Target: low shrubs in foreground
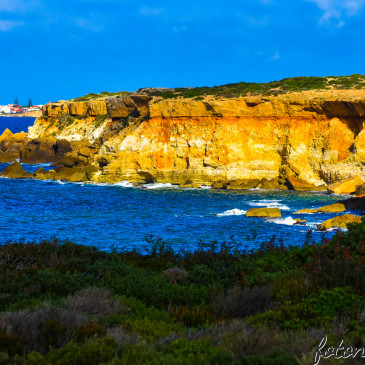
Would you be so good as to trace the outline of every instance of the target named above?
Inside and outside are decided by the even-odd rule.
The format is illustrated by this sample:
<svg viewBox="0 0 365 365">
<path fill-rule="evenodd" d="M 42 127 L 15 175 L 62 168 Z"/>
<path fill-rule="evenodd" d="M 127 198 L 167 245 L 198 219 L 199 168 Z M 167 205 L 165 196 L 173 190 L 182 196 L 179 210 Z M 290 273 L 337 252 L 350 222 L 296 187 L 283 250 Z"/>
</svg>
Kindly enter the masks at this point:
<svg viewBox="0 0 365 365">
<path fill-rule="evenodd" d="M 199 243 L 195 252 L 175 251 L 161 239 L 152 236 L 147 239 L 147 253 L 143 254 L 134 250 L 103 252 L 94 248 L 56 240 L 44 240 L 38 243 L 24 242 L 3 243 L 0 247 L 0 364 L 171 364 L 313 364 L 313 351 L 323 336 L 328 335 L 328 345 L 336 345 L 340 339 L 353 346 L 365 346 L 365 255 L 365 224 L 351 226 L 346 234 L 339 232 L 330 240 L 323 239 L 320 243 L 313 242 L 309 231 L 303 247 L 286 247 L 274 238 L 259 245 L 256 250 L 241 249 L 232 238 L 229 242 Z"/>
</svg>

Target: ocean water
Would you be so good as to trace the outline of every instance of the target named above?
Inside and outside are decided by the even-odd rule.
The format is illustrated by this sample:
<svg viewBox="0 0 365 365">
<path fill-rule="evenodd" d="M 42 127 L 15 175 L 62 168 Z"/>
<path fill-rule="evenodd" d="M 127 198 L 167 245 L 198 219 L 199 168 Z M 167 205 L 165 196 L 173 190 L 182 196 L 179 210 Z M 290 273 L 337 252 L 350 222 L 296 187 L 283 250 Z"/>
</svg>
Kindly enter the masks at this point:
<svg viewBox="0 0 365 365">
<path fill-rule="evenodd" d="M 254 248 L 274 235 L 278 238 L 282 238 L 285 244 L 299 245 L 303 243 L 308 229 L 315 229 L 316 225 L 333 216 L 328 214 L 294 215 L 295 210 L 318 207 L 338 201 L 341 197 L 318 192 L 302 193 L 287 191 L 275 191 L 253 190 L 239 191 L 203 189 L 183 189 L 167 184 L 151 184 L 144 187 L 134 188 L 127 182 L 115 184 L 100 184 L 72 183 L 55 181 L 15 180 L 0 178 L 0 242 L 19 240 L 34 240 L 53 237 L 71 240 L 79 244 L 92 245 L 107 251 L 111 246 L 142 249 L 146 244 L 145 238 L 150 235 L 159 236 L 177 248 L 194 249 L 198 241 L 227 240 L 231 235 L 242 245 Z M 282 219 L 265 220 L 258 218 L 247 218 L 244 213 L 251 208 L 264 206 L 281 208 Z M 293 225 L 293 218 L 307 219 L 308 226 Z M 24 165 L 27 171 L 35 171 L 40 165 Z M 323 233 L 313 232 L 314 239 L 320 240 Z M 0 163 L 0 172 L 7 165 Z M 24 126 L 28 121 L 19 121 Z M 334 233 L 328 232 L 327 237 Z"/>
<path fill-rule="evenodd" d="M 29 126 L 33 125 L 34 122 L 36 118 L 32 117 L 1 117 L 0 115 L 0 136 L 6 128 L 10 129 L 13 133 L 18 133 L 22 131 L 27 132 Z"/>
</svg>

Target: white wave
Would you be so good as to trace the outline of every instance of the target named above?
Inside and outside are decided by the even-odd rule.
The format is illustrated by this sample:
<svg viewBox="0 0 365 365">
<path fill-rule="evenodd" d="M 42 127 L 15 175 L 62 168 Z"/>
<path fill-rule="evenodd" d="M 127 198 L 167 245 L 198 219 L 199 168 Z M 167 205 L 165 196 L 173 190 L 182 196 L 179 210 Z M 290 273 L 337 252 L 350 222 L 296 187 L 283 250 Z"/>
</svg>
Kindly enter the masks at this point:
<svg viewBox="0 0 365 365">
<path fill-rule="evenodd" d="M 111 185 L 123 187 L 126 188 L 133 187 L 134 185 L 130 182 L 126 180 L 122 181 Z"/>
<path fill-rule="evenodd" d="M 316 227 L 322 223 L 323 222 L 310 222 L 306 224 L 308 225 L 307 226 L 311 227 L 312 228 L 318 228 Z"/>
<path fill-rule="evenodd" d="M 151 189 L 157 189 L 172 188 L 176 188 L 180 187 L 178 185 L 174 185 L 170 183 L 154 183 L 150 184 L 146 184 L 142 185 L 144 188 Z"/>
<path fill-rule="evenodd" d="M 291 209 L 287 206 L 280 203 L 280 200 L 262 200 L 258 201 L 253 201 L 248 203 L 250 206 L 259 207 L 278 208 L 282 210 L 289 210 Z"/>
<path fill-rule="evenodd" d="M 250 188 L 252 189 L 247 189 L 251 191 L 260 190 L 264 190 L 260 188 Z"/>
<path fill-rule="evenodd" d="M 210 189 L 213 187 L 205 185 L 201 185 L 200 188 L 201 189 Z"/>
<path fill-rule="evenodd" d="M 287 217 L 285 218 L 280 218 L 271 220 L 272 222 L 276 224 L 287 225 L 291 226 L 296 224 L 298 222 L 291 217 Z"/>
<path fill-rule="evenodd" d="M 29 164 L 29 166 L 42 167 L 49 167 L 53 164 L 51 163 L 40 163 L 38 164 L 32 164 L 34 165 Z"/>
<path fill-rule="evenodd" d="M 223 213 L 216 214 L 216 216 L 220 216 L 218 217 L 225 216 L 239 215 L 243 215 L 247 212 L 246 211 L 234 208 L 234 209 L 226 211 Z"/>
<path fill-rule="evenodd" d="M 326 232 L 331 232 L 337 230 L 339 230 L 343 232 L 347 232 L 349 230 L 346 228 L 337 227 L 333 227 L 328 229 L 327 228 Z"/>
</svg>

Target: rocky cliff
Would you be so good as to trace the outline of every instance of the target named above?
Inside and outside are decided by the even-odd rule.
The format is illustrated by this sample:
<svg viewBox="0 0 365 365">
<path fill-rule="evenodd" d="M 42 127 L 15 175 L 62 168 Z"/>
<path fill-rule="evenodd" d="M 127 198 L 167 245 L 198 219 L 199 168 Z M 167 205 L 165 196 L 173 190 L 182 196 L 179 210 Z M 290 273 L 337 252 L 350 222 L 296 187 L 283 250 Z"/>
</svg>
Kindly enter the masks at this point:
<svg viewBox="0 0 365 365">
<path fill-rule="evenodd" d="M 216 187 L 241 188 L 253 187 L 282 188 L 293 187 L 299 190 L 310 190 L 356 175 L 365 175 L 365 90 L 326 90 L 322 91 L 307 91 L 276 96 L 251 96 L 232 98 L 213 97 L 161 99 L 144 94 L 134 94 L 88 101 L 53 103 L 44 106 L 42 115 L 29 130 L 28 139 L 51 137 L 68 141 L 74 147 L 64 155 L 64 167 L 72 168 L 86 164 L 96 168 L 89 178 L 94 181 L 111 182 L 126 180 L 138 183 L 149 182 L 168 182 L 181 185 L 210 185 Z"/>
</svg>

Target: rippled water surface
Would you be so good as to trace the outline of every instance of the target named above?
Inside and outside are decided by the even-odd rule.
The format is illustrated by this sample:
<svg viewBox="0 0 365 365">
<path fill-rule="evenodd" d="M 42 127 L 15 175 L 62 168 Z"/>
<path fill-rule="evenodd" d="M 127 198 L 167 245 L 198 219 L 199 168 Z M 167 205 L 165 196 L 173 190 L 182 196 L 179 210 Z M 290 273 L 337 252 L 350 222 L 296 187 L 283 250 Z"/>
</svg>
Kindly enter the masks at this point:
<svg viewBox="0 0 365 365">
<path fill-rule="evenodd" d="M 77 243 L 97 246 L 102 249 L 109 249 L 111 245 L 142 248 L 145 244 L 145 237 L 151 234 L 158 235 L 176 247 L 194 248 L 199 239 L 206 240 L 225 240 L 233 235 L 238 242 L 255 247 L 261 242 L 269 239 L 274 235 L 283 238 L 286 244 L 301 244 L 304 240 L 307 228 L 315 228 L 317 224 L 333 216 L 332 214 L 292 215 L 295 211 L 304 208 L 318 207 L 338 201 L 341 197 L 328 195 L 324 193 L 304 193 L 281 191 L 267 191 L 255 190 L 243 191 L 200 189 L 182 189 L 156 184 L 141 188 L 134 188 L 125 183 L 113 185 L 74 183 L 28 180 L 13 180 L 1 178 L 0 183 L 0 241 L 23 239 L 30 240 L 54 236 L 63 239 L 69 239 Z M 258 218 L 247 218 L 244 213 L 252 207 L 280 207 L 283 218 L 268 221 Z M 308 227 L 293 225 L 293 218 L 307 219 Z M 29 171 L 35 171 L 39 166 L 23 165 Z M 315 232 L 314 237 L 320 239 L 321 233 Z M 254 241 L 252 232 L 258 233 Z M 0 164 L 0 171 L 6 166 Z"/>
</svg>

